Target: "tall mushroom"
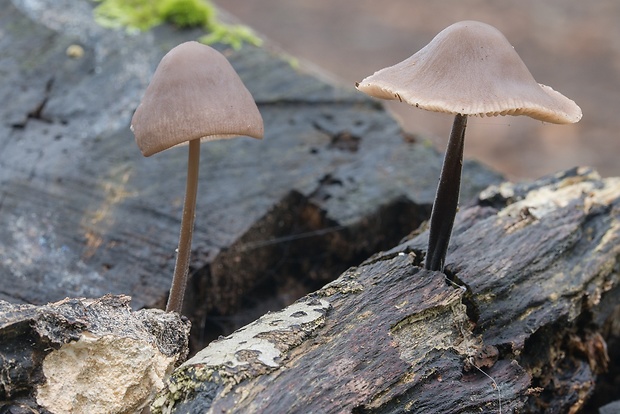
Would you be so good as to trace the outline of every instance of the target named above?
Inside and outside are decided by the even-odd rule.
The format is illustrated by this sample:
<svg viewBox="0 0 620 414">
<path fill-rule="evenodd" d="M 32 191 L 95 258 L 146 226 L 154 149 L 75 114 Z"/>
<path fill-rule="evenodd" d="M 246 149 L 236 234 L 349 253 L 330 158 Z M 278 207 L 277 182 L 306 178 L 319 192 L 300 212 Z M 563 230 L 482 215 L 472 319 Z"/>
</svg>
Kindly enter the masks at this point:
<svg viewBox="0 0 620 414">
<path fill-rule="evenodd" d="M 393 66 L 380 70 L 355 85 L 359 90 L 371 96 L 383 99 L 403 101 L 411 105 L 427 110 L 455 114 L 454 121 L 431 214 L 428 247 L 425 267 L 430 270 L 442 270 L 457 209 L 463 156 L 464 138 L 468 115 L 488 116 L 507 115 L 525 115 L 541 121 L 561 124 L 578 122 L 582 116 L 581 109 L 571 100 L 547 86 L 537 83 L 512 46 L 500 31 L 487 24 L 474 21 L 463 21 L 454 24 L 441 31 L 429 44 L 407 59 Z"/>
<path fill-rule="evenodd" d="M 262 139 L 263 135 L 263 121 L 253 98 L 227 59 L 220 53 L 211 47 L 192 41 L 177 45 L 163 57 L 157 68 L 140 104 L 133 115 L 131 127 L 142 154 L 147 157 L 182 143 L 189 142 L 188 171 L 186 191 L 176 263 L 166 311 L 181 312 L 187 281 L 192 235 L 194 224 L 201 140 L 209 141 L 235 137 L 241 135 Z"/>
</svg>

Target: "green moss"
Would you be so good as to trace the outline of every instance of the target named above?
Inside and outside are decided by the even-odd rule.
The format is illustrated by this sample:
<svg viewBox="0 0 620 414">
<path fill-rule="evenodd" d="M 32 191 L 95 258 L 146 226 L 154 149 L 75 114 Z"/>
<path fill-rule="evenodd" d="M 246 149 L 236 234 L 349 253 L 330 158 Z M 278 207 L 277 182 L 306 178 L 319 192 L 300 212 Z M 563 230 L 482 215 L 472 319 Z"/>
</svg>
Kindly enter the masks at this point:
<svg viewBox="0 0 620 414">
<path fill-rule="evenodd" d="M 233 26 L 223 25 L 220 24 L 212 28 L 211 33 L 200 38 L 199 41 L 206 44 L 221 43 L 229 45 L 236 50 L 240 49 L 245 42 L 259 47 L 262 41 L 257 37 L 254 34 L 247 26 L 237 25 Z"/>
<path fill-rule="evenodd" d="M 95 0 L 100 3 L 94 10 L 95 19 L 100 25 L 110 28 L 124 28 L 135 31 L 144 31 L 166 22 L 182 28 L 202 28 L 210 33 L 199 40 L 205 44 L 219 43 L 227 44 L 237 50 L 245 43 L 260 45 L 261 41 L 249 28 L 239 25 L 229 25 L 221 23 L 217 19 L 215 6 L 207 0 Z"/>
<path fill-rule="evenodd" d="M 99 5 L 94 9 L 95 19 L 100 25 L 110 28 L 118 28 L 125 27 L 129 29 L 140 30 L 147 30 L 164 22 L 157 10 L 157 1 L 133 0 L 101 0 Z"/>
<path fill-rule="evenodd" d="M 200 0 L 166 0 L 161 2 L 159 12 L 164 20 L 182 28 L 188 28 L 212 25 L 215 20 L 215 10 L 212 5 Z"/>
</svg>

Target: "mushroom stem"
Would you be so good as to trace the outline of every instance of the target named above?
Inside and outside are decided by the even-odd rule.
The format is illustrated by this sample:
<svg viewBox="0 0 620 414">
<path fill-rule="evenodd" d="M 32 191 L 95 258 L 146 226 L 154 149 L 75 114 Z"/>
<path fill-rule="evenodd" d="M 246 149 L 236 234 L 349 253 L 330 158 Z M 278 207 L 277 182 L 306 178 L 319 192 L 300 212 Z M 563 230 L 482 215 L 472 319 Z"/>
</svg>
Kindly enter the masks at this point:
<svg viewBox="0 0 620 414">
<path fill-rule="evenodd" d="M 198 179 L 200 152 L 200 139 L 189 140 L 188 171 L 184 204 L 179 242 L 175 267 L 168 302 L 166 308 L 166 312 L 174 312 L 181 313 L 187 283 L 191 248 L 191 244 L 194 225 Z"/>
<path fill-rule="evenodd" d="M 444 263 L 458 205 L 463 157 L 464 139 L 467 122 L 467 115 L 456 114 L 444 160 L 436 195 L 432 209 L 430 221 L 429 240 L 426 259 L 426 269 L 430 270 L 443 271 Z"/>
</svg>

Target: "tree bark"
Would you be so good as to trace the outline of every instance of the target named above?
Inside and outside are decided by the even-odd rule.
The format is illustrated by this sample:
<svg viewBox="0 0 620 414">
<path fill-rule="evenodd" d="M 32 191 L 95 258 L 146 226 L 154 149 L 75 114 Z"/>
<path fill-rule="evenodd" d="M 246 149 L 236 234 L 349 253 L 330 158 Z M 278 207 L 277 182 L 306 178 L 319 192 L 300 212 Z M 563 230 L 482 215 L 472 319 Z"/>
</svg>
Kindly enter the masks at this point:
<svg viewBox="0 0 620 414">
<path fill-rule="evenodd" d="M 216 340 L 176 370 L 154 405 L 154 412 L 303 413 L 380 413 L 579 412 L 595 390 L 597 375 L 606 371 L 609 362 L 605 344 L 604 326 L 615 320 L 620 294 L 620 178 L 603 179 L 589 169 L 576 169 L 528 184 L 505 184 L 485 190 L 476 203 L 458 212 L 452 243 L 447 256 L 445 274 L 420 268 L 428 236 L 426 231 L 344 272 L 338 279 L 279 312 L 270 313 L 229 336 Z"/>
</svg>

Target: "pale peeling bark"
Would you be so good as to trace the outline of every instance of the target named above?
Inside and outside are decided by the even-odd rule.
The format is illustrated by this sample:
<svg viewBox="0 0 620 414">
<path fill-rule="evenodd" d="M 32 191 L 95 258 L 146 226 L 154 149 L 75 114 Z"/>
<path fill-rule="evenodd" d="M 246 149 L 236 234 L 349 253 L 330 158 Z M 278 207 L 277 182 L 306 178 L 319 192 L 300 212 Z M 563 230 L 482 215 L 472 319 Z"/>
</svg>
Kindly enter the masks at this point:
<svg viewBox="0 0 620 414">
<path fill-rule="evenodd" d="M 0 353 L 1 367 L 0 396 L 2 408 L 10 411 L 24 409 L 44 413 L 125 413 L 138 412 L 149 404 L 157 391 L 163 387 L 163 380 L 187 355 L 190 324 L 177 314 L 154 310 L 131 311 L 130 297 L 107 295 L 99 299 L 68 299 L 42 306 L 10 304 L 0 300 Z"/>
</svg>

